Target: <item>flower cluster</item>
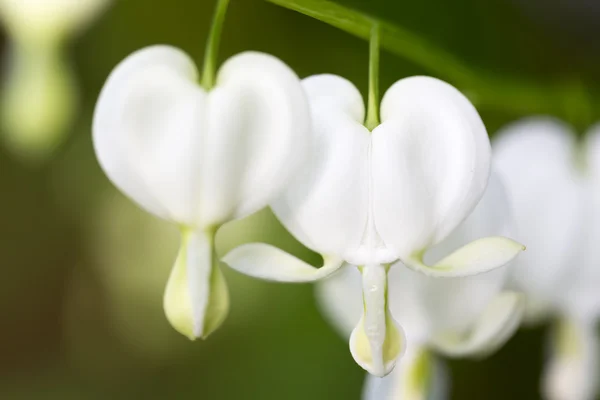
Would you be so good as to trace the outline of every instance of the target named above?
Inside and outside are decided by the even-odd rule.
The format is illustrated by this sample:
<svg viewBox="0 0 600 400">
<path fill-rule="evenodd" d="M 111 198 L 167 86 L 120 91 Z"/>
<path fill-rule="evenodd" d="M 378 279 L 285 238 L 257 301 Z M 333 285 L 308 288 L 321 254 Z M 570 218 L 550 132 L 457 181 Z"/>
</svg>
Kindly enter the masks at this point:
<svg viewBox="0 0 600 400">
<path fill-rule="evenodd" d="M 443 387 L 443 368 L 433 353 L 458 357 L 488 354 L 502 345 L 518 327 L 522 317 L 549 310 L 561 316 L 545 388 L 551 399 L 586 400 L 592 394 L 596 361 L 592 327 L 600 308 L 600 297 L 593 293 L 598 283 L 595 221 L 600 204 L 600 185 L 595 185 L 595 171 L 600 168 L 593 155 L 600 140 L 589 139 L 586 176 L 576 169 L 573 137 L 553 122 L 532 122 L 507 128 L 519 132 L 503 134 L 493 153 L 486 129 L 475 107 L 457 88 L 435 78 L 419 76 L 400 79 L 389 88 L 380 101 L 377 95 L 378 31 L 373 27 L 370 62 L 370 92 L 366 103 L 357 88 L 343 77 L 325 74 L 299 79 L 290 67 L 271 55 L 249 51 L 232 57 L 216 71 L 216 49 L 227 1 L 219 2 L 202 72 L 183 51 L 169 46 L 150 46 L 129 56 L 110 74 L 96 105 L 92 134 L 98 161 L 113 184 L 145 210 L 180 227 L 181 246 L 165 290 L 164 309 L 173 328 L 191 339 L 207 337 L 221 325 L 229 310 L 229 296 L 219 261 L 249 276 L 281 282 L 316 282 L 321 309 L 348 340 L 355 361 L 369 373 L 364 395 L 368 399 L 396 398 L 423 399 Z M 249 215 L 268 206 L 297 241 L 321 255 L 324 263 L 318 268 L 268 243 L 246 243 L 220 258 L 215 249 L 215 234 L 223 224 Z M 573 234 L 584 238 L 580 250 L 566 245 Z M 533 249 L 510 264 L 525 248 L 513 236 Z"/>
</svg>

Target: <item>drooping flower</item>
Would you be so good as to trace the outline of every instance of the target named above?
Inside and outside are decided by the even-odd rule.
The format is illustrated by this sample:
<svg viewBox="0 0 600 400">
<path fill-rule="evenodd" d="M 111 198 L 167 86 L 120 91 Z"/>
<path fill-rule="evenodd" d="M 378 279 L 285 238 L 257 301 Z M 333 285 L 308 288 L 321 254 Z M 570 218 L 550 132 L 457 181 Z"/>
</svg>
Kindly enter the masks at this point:
<svg viewBox="0 0 600 400">
<path fill-rule="evenodd" d="M 11 150 L 21 156 L 32 158 L 42 157 L 54 149 L 64 136 L 76 110 L 76 85 L 71 70 L 63 54 L 63 46 L 68 39 L 86 26 L 109 4 L 111 0 L 0 0 L 0 20 L 4 24 L 11 39 L 10 50 L 7 56 L 9 63 L 2 87 L 2 100 L 1 117 L 4 140 Z"/>
<path fill-rule="evenodd" d="M 93 129 L 95 150 L 99 161 L 106 174 L 119 189 L 150 213 L 177 224 L 182 232 L 181 248 L 167 285 L 164 301 L 166 315 L 174 328 L 190 338 L 206 337 L 221 324 L 228 311 L 228 295 L 214 249 L 214 236 L 218 228 L 227 221 L 248 215 L 264 207 L 277 196 L 304 158 L 309 137 L 310 115 L 304 92 L 295 73 L 281 61 L 267 54 L 248 52 L 231 57 L 219 70 L 213 88 L 207 89 L 197 84 L 198 74 L 193 62 L 184 52 L 170 46 L 154 46 L 136 52 L 124 60 L 110 75 L 100 95 L 95 111 Z"/>
<path fill-rule="evenodd" d="M 502 130 L 494 144 L 495 162 L 506 183 L 513 204 L 519 237 L 528 243 L 528 251 L 515 262 L 513 281 L 515 286 L 527 294 L 527 318 L 532 321 L 550 317 L 557 318 L 542 389 L 547 399 L 555 400 L 590 400 L 595 398 L 598 372 L 598 346 L 595 325 L 600 315 L 600 211 L 600 128 L 592 128 L 582 143 L 577 144 L 575 135 L 570 126 L 550 118 L 536 117 L 514 123 Z"/>
<path fill-rule="evenodd" d="M 487 271 L 505 264 L 522 250 L 522 245 L 503 237 L 483 238 L 469 244 L 430 266 L 424 263 L 423 256 L 429 248 L 445 239 L 471 212 L 483 194 L 487 184 L 490 165 L 490 145 L 484 125 L 472 104 L 455 88 L 434 78 L 416 77 L 399 80 L 387 91 L 381 103 L 381 123 L 370 132 L 364 125 L 365 111 L 363 100 L 356 87 L 344 78 L 332 75 L 318 75 L 304 79 L 303 84 L 308 96 L 313 118 L 313 149 L 301 172 L 272 206 L 274 212 L 287 229 L 302 243 L 323 256 L 324 266 L 318 269 L 270 245 L 255 243 L 239 246 L 222 259 L 233 268 L 252 276 L 280 281 L 299 282 L 317 280 L 335 271 L 345 262 L 359 267 L 362 272 L 364 312 L 350 339 L 351 352 L 358 364 L 373 374 L 381 376 L 388 374 L 405 347 L 402 330 L 395 322 L 388 310 L 387 291 L 387 272 L 396 261 L 427 275 L 445 277 L 463 276 Z"/>
<path fill-rule="evenodd" d="M 407 340 L 406 354 L 392 373 L 383 379 L 371 375 L 367 376 L 363 394 L 364 400 L 419 400 L 432 399 L 439 400 L 448 398 L 446 369 L 434 353 L 453 357 L 478 356 L 488 354 L 502 345 L 518 327 L 524 306 L 523 295 L 503 289 L 510 267 L 506 266 L 476 276 L 442 279 L 425 276 L 398 263 L 390 270 L 388 287 L 390 309 L 406 332 Z M 492 175 L 486 193 L 471 215 L 445 240 L 432 248 L 427 256 L 433 263 L 468 242 L 490 235 L 511 235 L 510 211 L 503 187 L 496 176 Z M 360 274 L 355 269 L 348 268 L 318 284 L 316 290 L 320 306 L 328 320 L 345 336 L 349 336 L 361 316 L 362 305 L 360 300 L 361 284 Z"/>
</svg>

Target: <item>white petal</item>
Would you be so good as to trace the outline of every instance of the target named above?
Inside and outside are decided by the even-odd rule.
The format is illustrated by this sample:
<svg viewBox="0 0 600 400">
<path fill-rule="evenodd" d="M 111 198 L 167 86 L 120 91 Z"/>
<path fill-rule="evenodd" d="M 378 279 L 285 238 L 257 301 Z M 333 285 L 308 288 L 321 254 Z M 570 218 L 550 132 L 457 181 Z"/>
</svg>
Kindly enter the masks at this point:
<svg viewBox="0 0 600 400">
<path fill-rule="evenodd" d="M 183 232 L 180 251 L 168 281 L 164 297 L 164 307 L 167 318 L 175 329 L 192 340 L 199 337 L 204 339 L 220 326 L 228 313 L 229 305 L 229 299 L 226 284 L 218 265 L 218 261 L 214 259 L 213 245 L 209 235 L 201 231 Z"/>
<path fill-rule="evenodd" d="M 408 343 L 426 343 L 434 332 L 457 331 L 465 331 L 472 326 L 488 304 L 502 289 L 509 271 L 509 267 L 503 267 L 487 273 L 464 278 L 436 279 L 412 270 L 397 262 L 389 270 L 389 303 L 392 314 L 405 331 Z M 450 236 L 425 255 L 430 261 L 435 262 L 466 243 L 486 235 L 511 233 L 511 221 L 509 209 L 503 188 L 497 176 L 492 174 L 486 193 L 473 212 Z M 343 270 L 317 285 L 316 291 L 320 307 L 327 319 L 346 337 L 359 320 L 362 312 L 361 291 L 361 276 L 355 268 L 344 268 Z"/>
<path fill-rule="evenodd" d="M 511 337 L 518 327 L 524 310 L 525 298 L 521 293 L 511 292 L 503 292 L 497 296 L 490 302 L 466 337 L 464 332 L 449 332 L 437 334 L 431 338 L 431 345 L 449 356 L 463 356 L 477 354 L 483 355 L 491 353 L 501 346 Z"/>
<path fill-rule="evenodd" d="M 206 106 L 206 94 L 196 84 L 197 72 L 190 58 L 179 50 L 168 46 L 153 46 L 133 53 L 114 69 L 109 77 L 101 93 L 96 106 L 93 127 L 94 145 L 99 162 L 114 184 L 148 211 L 167 219 L 171 219 L 184 224 L 191 224 L 195 221 L 198 189 L 197 174 L 200 144 Z"/>
<path fill-rule="evenodd" d="M 378 377 L 368 374 L 366 377 L 362 395 L 362 400 L 445 400 L 449 398 L 449 380 L 447 368 L 440 360 L 424 350 L 418 349 L 415 351 L 408 351 L 391 374 L 383 378 Z"/>
<path fill-rule="evenodd" d="M 307 154 L 310 137 L 310 113 L 305 94 L 298 78 L 290 68 L 277 58 L 263 53 L 245 52 L 229 59 L 219 70 L 216 87 L 210 94 L 208 133 L 203 144 L 201 218 L 207 224 L 217 224 L 235 217 L 242 217 L 263 208 L 281 192 L 304 160 Z"/>
<path fill-rule="evenodd" d="M 304 93 L 296 76 L 285 64 L 271 56 L 258 53 L 243 53 L 228 60 L 219 71 L 216 87 L 208 95 L 196 84 L 197 74 L 192 61 L 179 50 L 164 46 L 156 46 L 134 53 L 118 66 L 109 78 L 98 101 L 94 123 L 94 141 L 99 160 L 108 175 L 118 187 L 148 210 L 162 217 L 187 225 L 204 227 L 217 226 L 233 218 L 249 214 L 267 205 L 280 191 L 304 158 L 308 138 L 310 117 Z"/>
<path fill-rule="evenodd" d="M 291 181 L 288 188 L 280 198 L 272 204 L 273 211 L 289 231 L 306 246 L 322 254 L 334 254 L 342 256 L 349 251 L 354 251 L 359 247 L 366 224 L 368 208 L 368 164 L 369 133 L 356 118 L 361 116 L 362 101 L 356 88 L 349 82 L 342 78 L 330 75 L 319 75 L 304 79 L 303 85 L 308 93 L 313 119 L 314 146 L 299 175 Z"/>
<path fill-rule="evenodd" d="M 559 325 L 553 341 L 551 357 L 544 372 L 543 393 L 548 400 L 590 400 L 596 398 L 598 392 L 599 354 L 598 337 L 593 323 L 562 320 Z"/>
<path fill-rule="evenodd" d="M 343 260 L 336 257 L 332 257 L 324 256 L 324 264 L 321 268 L 316 268 L 309 264 L 272 245 L 261 243 L 249 243 L 237 247 L 232 250 L 223 257 L 222 261 L 237 271 L 253 277 L 269 280 L 284 282 L 306 282 L 315 281 L 325 277 L 337 271 L 343 264 Z"/>
<path fill-rule="evenodd" d="M 426 77 L 413 77 L 398 81 L 389 89 L 382 100 L 381 113 L 382 124 L 373 131 L 372 146 L 374 219 L 378 231 L 387 246 L 394 249 L 400 258 L 408 257 L 414 253 L 441 241 L 471 212 L 484 193 L 488 178 L 490 165 L 490 149 L 486 130 L 476 110 L 466 98 L 455 88 L 437 79 Z"/>
<path fill-rule="evenodd" d="M 431 266 L 424 264 L 422 260 L 422 255 L 417 255 L 404 259 L 403 262 L 408 267 L 431 277 L 464 277 L 483 273 L 503 266 L 507 264 L 523 251 L 525 247 L 519 243 L 511 239 L 499 236 L 479 239 L 468 244 Z"/>
<path fill-rule="evenodd" d="M 568 127 L 550 118 L 532 118 L 509 125 L 498 133 L 498 137 L 494 142 L 494 163 L 508 191 L 514 214 L 519 239 L 527 245 L 527 250 L 516 261 L 513 271 L 517 287 L 543 302 L 550 303 L 554 301 L 570 268 L 573 267 L 573 257 L 582 250 L 578 249 L 579 242 L 572 239 L 582 236 L 580 228 L 583 224 L 584 210 L 582 202 L 582 182 L 575 169 L 574 156 L 574 135 Z"/>
<path fill-rule="evenodd" d="M 351 353 L 357 363 L 371 374 L 382 377 L 390 373 L 393 369 L 398 359 L 401 358 L 406 348 L 406 338 L 403 330 L 395 321 L 388 309 L 387 288 L 387 274 L 386 267 L 379 265 L 369 265 L 362 267 L 363 281 L 362 285 L 364 309 L 362 317 L 352 332 L 349 340 Z"/>
</svg>

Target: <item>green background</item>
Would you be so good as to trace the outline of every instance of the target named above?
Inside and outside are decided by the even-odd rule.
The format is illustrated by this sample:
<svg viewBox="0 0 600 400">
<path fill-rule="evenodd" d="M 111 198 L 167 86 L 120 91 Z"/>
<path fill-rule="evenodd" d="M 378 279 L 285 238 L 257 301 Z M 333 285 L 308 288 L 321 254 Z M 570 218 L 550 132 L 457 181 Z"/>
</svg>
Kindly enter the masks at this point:
<svg viewBox="0 0 600 400">
<path fill-rule="evenodd" d="M 30 165 L 0 148 L 0 259 L 3 267 L 0 282 L 0 399 L 359 399 L 364 373 L 352 360 L 345 341 L 335 333 L 317 311 L 311 285 L 279 285 L 257 281 L 226 270 L 231 296 L 232 311 L 224 326 L 206 341 L 190 342 L 172 330 L 162 313 L 162 292 L 177 249 L 177 235 L 174 228 L 142 212 L 112 187 L 97 165 L 91 145 L 90 128 L 93 105 L 107 75 L 115 65 L 134 50 L 156 43 L 169 43 L 187 51 L 200 66 L 214 3 L 208 0 L 118 0 L 70 45 L 64 55 L 71 58 L 80 86 L 81 100 L 79 111 L 66 143 L 45 163 Z M 406 27 L 481 71 L 539 84 L 572 86 L 596 116 L 596 88 L 600 75 L 600 6 L 591 1 L 463 0 L 424 0 L 386 1 L 350 0 L 343 2 Z M 258 0 L 232 0 L 222 37 L 220 59 L 248 49 L 273 53 L 294 68 L 301 77 L 326 72 L 345 76 L 366 92 L 368 43 L 307 17 Z M 543 326 L 520 331 L 501 351 L 484 361 L 450 361 L 453 399 L 537 399 L 547 331 Z M 270 241 L 315 263 L 319 258 L 293 241 L 267 210 L 224 228 L 217 238 L 221 251 L 250 239 Z M 432 72 L 383 51 L 381 62 L 381 92 L 401 77 Z M 521 116 L 497 108 L 479 110 L 490 132 Z M 6 53 L 8 39 L 0 33 L 0 47 Z M 583 129 L 585 121 L 571 121 Z"/>
</svg>

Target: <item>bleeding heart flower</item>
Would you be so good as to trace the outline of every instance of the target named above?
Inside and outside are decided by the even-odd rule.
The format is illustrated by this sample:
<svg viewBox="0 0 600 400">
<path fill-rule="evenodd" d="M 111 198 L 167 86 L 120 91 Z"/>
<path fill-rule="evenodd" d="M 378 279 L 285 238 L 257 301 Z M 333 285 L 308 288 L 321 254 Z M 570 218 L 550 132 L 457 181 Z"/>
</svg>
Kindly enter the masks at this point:
<svg viewBox="0 0 600 400">
<path fill-rule="evenodd" d="M 443 277 L 465 276 L 487 271 L 505 264 L 523 249 L 522 245 L 503 237 L 487 237 L 468 244 L 431 266 L 424 263 L 423 256 L 429 248 L 445 239 L 471 212 L 485 191 L 490 167 L 490 145 L 484 125 L 471 103 L 455 88 L 434 78 L 416 77 L 399 80 L 387 91 L 381 103 L 381 123 L 370 132 L 364 125 L 365 110 L 362 98 L 355 86 L 343 78 L 332 75 L 316 75 L 302 81 L 311 105 L 314 138 L 311 155 L 301 172 L 271 207 L 288 230 L 302 243 L 323 256 L 324 266 L 318 269 L 270 245 L 258 243 L 247 244 L 231 251 L 223 260 L 233 268 L 252 276 L 280 281 L 303 282 L 319 279 L 335 271 L 345 262 L 358 266 L 362 274 L 364 314 L 350 338 L 351 351 L 358 364 L 378 377 L 388 374 L 405 347 L 402 330 L 395 322 L 388 310 L 387 291 L 387 273 L 393 263 L 400 261 L 410 268 L 430 276 Z"/>
<path fill-rule="evenodd" d="M 528 252 L 516 261 L 513 276 L 514 285 L 527 294 L 527 318 L 531 321 L 547 317 L 559 317 L 551 343 L 551 353 L 545 373 L 543 390 L 546 397 L 552 400 L 591 400 L 596 396 L 599 354 L 595 325 L 600 315 L 600 206 L 600 126 L 590 129 L 584 142 L 577 143 L 575 134 L 569 126 L 550 118 L 538 117 L 514 123 L 503 129 L 494 144 L 495 162 L 511 195 L 519 236 L 528 243 Z"/>
<path fill-rule="evenodd" d="M 181 248 L 166 289 L 164 303 L 167 318 L 177 330 L 190 338 L 206 337 L 220 325 L 228 311 L 228 295 L 214 249 L 214 233 L 225 222 L 248 215 L 264 207 L 278 195 L 303 160 L 309 137 L 310 115 L 306 99 L 299 80 L 292 70 L 274 56 L 250 52 L 240 54 L 229 59 L 218 72 L 214 87 L 208 90 L 197 84 L 198 73 L 191 59 L 180 50 L 166 46 L 154 46 L 136 52 L 127 58 L 112 72 L 103 89 L 96 106 L 93 129 L 95 150 L 99 161 L 106 174 L 119 189 L 149 212 L 180 226 L 182 234 Z"/>
<path fill-rule="evenodd" d="M 397 263 L 389 272 L 389 305 L 392 313 L 405 330 L 407 338 L 407 349 L 406 354 L 392 373 L 383 379 L 368 374 L 363 395 L 364 400 L 402 399 L 419 400 L 447 398 L 446 389 L 448 378 L 444 373 L 445 369 L 433 353 L 454 357 L 477 356 L 488 354 L 502 345 L 514 332 L 518 326 L 524 307 L 523 295 L 503 290 L 509 271 L 508 265 L 476 276 L 442 279 L 426 276 Z M 486 193 L 473 212 L 453 233 L 442 242 L 434 246 L 426 255 L 426 259 L 434 263 L 466 243 L 490 235 L 509 235 L 511 231 L 510 210 L 503 187 L 496 176 L 492 175 Z M 360 300 L 361 284 L 360 274 L 355 269 L 347 268 L 317 285 L 317 297 L 326 318 L 347 338 L 361 317 L 363 305 Z"/>
</svg>

